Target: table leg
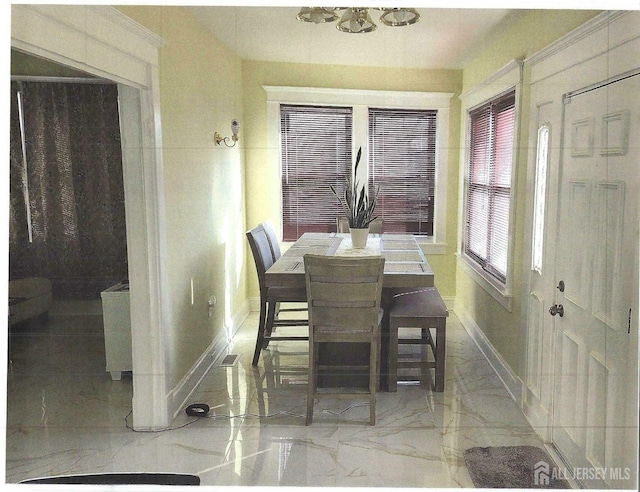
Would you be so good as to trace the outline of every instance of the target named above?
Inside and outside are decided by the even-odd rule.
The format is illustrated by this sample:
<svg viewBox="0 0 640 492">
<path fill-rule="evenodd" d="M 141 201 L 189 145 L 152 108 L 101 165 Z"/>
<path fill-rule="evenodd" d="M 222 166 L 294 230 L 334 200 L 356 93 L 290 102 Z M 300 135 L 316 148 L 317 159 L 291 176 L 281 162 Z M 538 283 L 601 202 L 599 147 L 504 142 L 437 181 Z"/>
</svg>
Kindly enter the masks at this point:
<svg viewBox="0 0 640 492">
<path fill-rule="evenodd" d="M 436 333 L 436 350 L 437 354 L 436 356 L 435 379 L 435 392 L 443 392 L 445 384 L 445 365 L 446 327 L 446 318 L 443 317 L 438 319 L 437 324 L 438 322 Z"/>
</svg>

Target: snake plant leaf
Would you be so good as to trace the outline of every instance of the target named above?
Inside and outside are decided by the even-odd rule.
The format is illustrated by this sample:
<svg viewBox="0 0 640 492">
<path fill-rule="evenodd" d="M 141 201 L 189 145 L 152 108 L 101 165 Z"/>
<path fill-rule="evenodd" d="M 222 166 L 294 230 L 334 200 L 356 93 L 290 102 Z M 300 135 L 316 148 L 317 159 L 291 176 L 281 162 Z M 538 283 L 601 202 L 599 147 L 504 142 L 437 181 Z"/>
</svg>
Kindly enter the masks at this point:
<svg viewBox="0 0 640 492">
<path fill-rule="evenodd" d="M 354 175 L 358 176 L 357 175 L 357 172 L 359 165 L 361 157 L 362 152 L 362 148 L 361 146 L 358 150 L 356 158 L 356 160 L 354 168 Z"/>
<path fill-rule="evenodd" d="M 362 147 L 358 149 L 353 172 L 353 176 L 349 175 L 345 180 L 346 184 L 344 193 L 344 197 L 341 197 L 333 186 L 330 186 L 332 193 L 336 196 L 348 218 L 350 228 L 367 228 L 373 219 L 373 214 L 377 201 L 380 187 L 379 186 L 373 199 L 368 196 L 365 185 L 361 187 L 357 177 L 357 172 L 359 167 L 362 154 Z"/>
</svg>

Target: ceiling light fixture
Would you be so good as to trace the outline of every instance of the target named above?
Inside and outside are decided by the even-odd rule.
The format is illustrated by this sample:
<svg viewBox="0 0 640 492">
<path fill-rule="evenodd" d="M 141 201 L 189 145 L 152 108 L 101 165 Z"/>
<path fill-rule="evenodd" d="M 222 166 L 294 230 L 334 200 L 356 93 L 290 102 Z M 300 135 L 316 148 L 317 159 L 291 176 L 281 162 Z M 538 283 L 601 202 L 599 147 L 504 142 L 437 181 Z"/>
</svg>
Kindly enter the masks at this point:
<svg viewBox="0 0 640 492">
<path fill-rule="evenodd" d="M 297 19 L 304 22 L 311 22 L 317 24 L 335 21 L 338 17 L 337 13 L 332 9 L 328 8 L 316 7 L 303 7 L 297 15 Z"/>
<path fill-rule="evenodd" d="M 370 8 L 354 8 L 336 7 L 332 8 L 318 7 L 302 7 L 297 16 L 297 20 L 318 24 L 332 22 L 339 18 L 337 11 L 345 10 L 336 26 L 339 31 L 350 33 L 364 33 L 371 32 L 377 29 L 377 25 L 373 22 L 369 13 Z M 380 22 L 387 26 L 398 27 L 411 25 L 419 21 L 420 15 L 415 9 L 405 8 L 374 8 L 383 12 L 380 18 Z"/>
</svg>

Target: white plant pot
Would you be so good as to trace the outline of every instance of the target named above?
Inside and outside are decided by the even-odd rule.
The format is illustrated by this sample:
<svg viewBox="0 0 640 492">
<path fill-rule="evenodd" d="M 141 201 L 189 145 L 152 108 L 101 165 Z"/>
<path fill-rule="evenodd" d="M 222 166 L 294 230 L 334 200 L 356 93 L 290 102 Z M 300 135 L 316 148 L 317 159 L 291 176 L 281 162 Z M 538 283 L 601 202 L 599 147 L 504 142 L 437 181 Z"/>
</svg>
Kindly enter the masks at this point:
<svg viewBox="0 0 640 492">
<path fill-rule="evenodd" d="M 352 243 L 353 249 L 364 249 L 367 244 L 367 240 L 369 232 L 369 227 L 361 229 L 350 228 L 350 232 Z"/>
</svg>

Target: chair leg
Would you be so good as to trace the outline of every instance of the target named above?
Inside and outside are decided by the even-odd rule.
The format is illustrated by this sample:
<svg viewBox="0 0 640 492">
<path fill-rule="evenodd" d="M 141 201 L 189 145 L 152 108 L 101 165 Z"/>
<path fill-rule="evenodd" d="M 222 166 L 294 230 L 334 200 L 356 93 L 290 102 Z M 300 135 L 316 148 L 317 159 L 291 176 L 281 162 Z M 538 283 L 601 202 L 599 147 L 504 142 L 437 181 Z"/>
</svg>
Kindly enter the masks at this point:
<svg viewBox="0 0 640 492">
<path fill-rule="evenodd" d="M 390 323 L 389 337 L 388 350 L 387 348 L 388 361 L 387 390 L 390 392 L 396 392 L 397 390 L 398 341 L 398 324 L 392 319 Z"/>
<path fill-rule="evenodd" d="M 267 308 L 266 303 L 261 295 L 261 302 L 259 319 L 257 339 L 252 364 L 253 366 L 257 366 L 260 354 L 264 341 L 264 334 L 266 318 L 266 312 Z"/>
<path fill-rule="evenodd" d="M 444 392 L 445 374 L 445 352 L 446 330 L 446 318 L 439 318 L 437 322 L 436 337 L 436 352 L 435 385 L 435 392 Z"/>
<path fill-rule="evenodd" d="M 277 320 L 279 316 L 280 308 L 280 303 L 278 302 L 279 303 L 275 303 L 274 320 Z M 274 323 L 271 329 L 271 332 L 275 332 L 277 328 L 275 322 Z"/>
<path fill-rule="evenodd" d="M 267 310 L 266 293 L 261 292 L 260 299 L 260 303 L 259 324 L 259 328 L 262 330 L 264 327 L 266 320 Z"/>
<path fill-rule="evenodd" d="M 378 346 L 377 342 L 373 341 L 370 345 L 370 355 L 369 378 L 370 404 L 370 425 L 375 427 L 376 419 L 376 415 L 375 411 L 376 403 L 377 381 Z"/>
<path fill-rule="evenodd" d="M 313 418 L 314 396 L 317 386 L 317 364 L 319 349 L 319 344 L 313 344 L 309 351 L 309 367 L 308 380 L 307 401 L 307 405 L 306 426 L 311 425 Z"/>
<path fill-rule="evenodd" d="M 274 325 L 277 306 L 278 303 L 272 302 L 268 304 L 267 316 L 265 326 L 265 334 L 263 342 L 263 349 L 267 348 L 269 344 L 270 338 L 272 335 Z"/>
</svg>

